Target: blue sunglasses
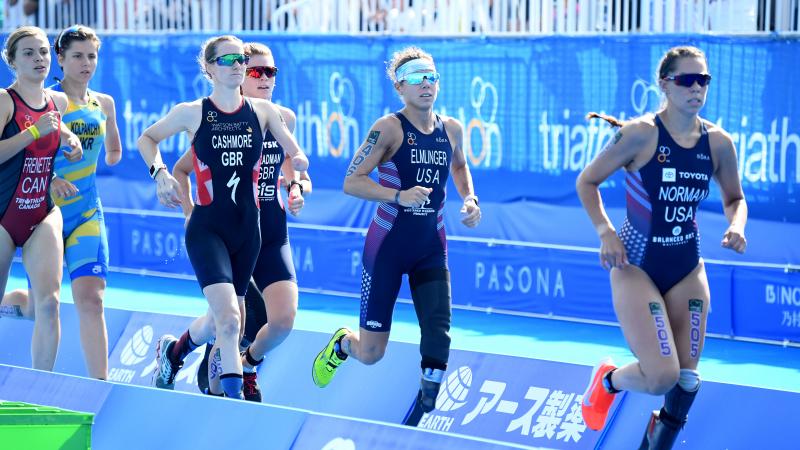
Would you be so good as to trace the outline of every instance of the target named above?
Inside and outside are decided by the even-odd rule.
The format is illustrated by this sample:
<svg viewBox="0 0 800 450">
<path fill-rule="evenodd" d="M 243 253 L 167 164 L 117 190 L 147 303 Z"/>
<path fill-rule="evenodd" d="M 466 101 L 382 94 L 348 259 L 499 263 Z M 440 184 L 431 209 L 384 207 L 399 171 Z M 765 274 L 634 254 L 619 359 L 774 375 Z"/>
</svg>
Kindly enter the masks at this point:
<svg viewBox="0 0 800 450">
<path fill-rule="evenodd" d="M 250 57 L 243 54 L 234 54 L 228 54 L 217 57 L 208 62 L 214 62 L 221 66 L 233 66 L 233 64 L 237 62 L 241 65 L 245 65 L 249 63 Z"/>
<path fill-rule="evenodd" d="M 427 79 L 429 83 L 433 84 L 437 83 L 440 78 L 440 74 L 436 72 L 418 72 L 405 75 L 400 81 L 404 81 L 411 85 L 418 85 Z"/>
</svg>

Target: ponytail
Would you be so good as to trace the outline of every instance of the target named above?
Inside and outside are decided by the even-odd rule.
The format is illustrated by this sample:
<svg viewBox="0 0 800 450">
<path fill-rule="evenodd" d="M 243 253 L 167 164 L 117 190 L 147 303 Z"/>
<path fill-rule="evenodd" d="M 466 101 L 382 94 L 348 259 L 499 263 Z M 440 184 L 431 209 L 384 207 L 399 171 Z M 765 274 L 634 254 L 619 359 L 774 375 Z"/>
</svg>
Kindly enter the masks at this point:
<svg viewBox="0 0 800 450">
<path fill-rule="evenodd" d="M 586 120 L 590 120 L 596 118 L 604 120 L 614 127 L 618 127 L 621 128 L 628 123 L 620 120 L 615 117 L 601 113 L 591 112 L 586 115 Z"/>
</svg>

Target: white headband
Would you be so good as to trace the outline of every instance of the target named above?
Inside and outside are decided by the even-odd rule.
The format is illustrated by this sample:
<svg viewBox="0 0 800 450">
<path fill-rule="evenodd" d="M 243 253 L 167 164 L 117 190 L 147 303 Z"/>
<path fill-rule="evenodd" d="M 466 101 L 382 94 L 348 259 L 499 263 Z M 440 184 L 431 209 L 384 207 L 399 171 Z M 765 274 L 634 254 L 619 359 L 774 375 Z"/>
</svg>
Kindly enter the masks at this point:
<svg viewBox="0 0 800 450">
<path fill-rule="evenodd" d="M 396 69 L 395 73 L 397 82 L 403 81 L 408 74 L 416 72 L 435 72 L 435 68 L 433 64 L 429 59 L 418 58 L 408 61 Z"/>
</svg>

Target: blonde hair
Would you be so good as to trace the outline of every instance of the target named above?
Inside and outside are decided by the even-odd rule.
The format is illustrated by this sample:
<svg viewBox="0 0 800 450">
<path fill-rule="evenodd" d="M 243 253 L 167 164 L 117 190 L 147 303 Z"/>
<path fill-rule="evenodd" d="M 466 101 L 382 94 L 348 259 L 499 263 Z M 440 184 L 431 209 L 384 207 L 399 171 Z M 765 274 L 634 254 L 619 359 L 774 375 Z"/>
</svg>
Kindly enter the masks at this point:
<svg viewBox="0 0 800 450">
<path fill-rule="evenodd" d="M 242 41 L 238 37 L 231 35 L 224 35 L 220 36 L 214 37 L 208 39 L 202 44 L 201 49 L 197 57 L 197 61 L 200 67 L 202 73 L 203 73 L 207 80 L 212 81 L 206 69 L 206 64 L 212 63 L 217 56 L 216 51 L 218 45 L 223 42 L 232 42 L 244 45 Z"/>
<path fill-rule="evenodd" d="M 431 55 L 420 48 L 415 46 L 409 46 L 393 53 L 391 60 L 387 64 L 387 74 L 393 83 L 397 83 L 395 70 L 407 62 L 416 59 L 425 59 L 429 60 L 433 63 L 433 58 Z"/>
<path fill-rule="evenodd" d="M 40 28 L 33 26 L 20 26 L 10 34 L 6 40 L 5 46 L 2 52 L 2 57 L 11 70 L 15 70 L 10 66 L 14 63 L 15 55 L 19 41 L 27 37 L 40 35 L 49 43 L 46 33 Z"/>
<path fill-rule="evenodd" d="M 244 53 L 248 56 L 260 55 L 263 56 L 273 56 L 270 48 L 263 44 L 255 42 L 249 42 L 244 44 Z"/>
</svg>

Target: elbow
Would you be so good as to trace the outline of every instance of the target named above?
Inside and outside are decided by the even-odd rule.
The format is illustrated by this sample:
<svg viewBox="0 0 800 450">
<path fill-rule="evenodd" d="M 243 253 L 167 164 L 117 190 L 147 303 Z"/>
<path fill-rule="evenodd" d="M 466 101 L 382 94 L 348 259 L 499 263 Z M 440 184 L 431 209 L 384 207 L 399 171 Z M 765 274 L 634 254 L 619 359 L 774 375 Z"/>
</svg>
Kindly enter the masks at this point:
<svg viewBox="0 0 800 450">
<path fill-rule="evenodd" d="M 354 195 L 354 185 L 352 176 L 349 176 L 345 178 L 343 185 L 343 192 L 349 195 Z"/>
</svg>

